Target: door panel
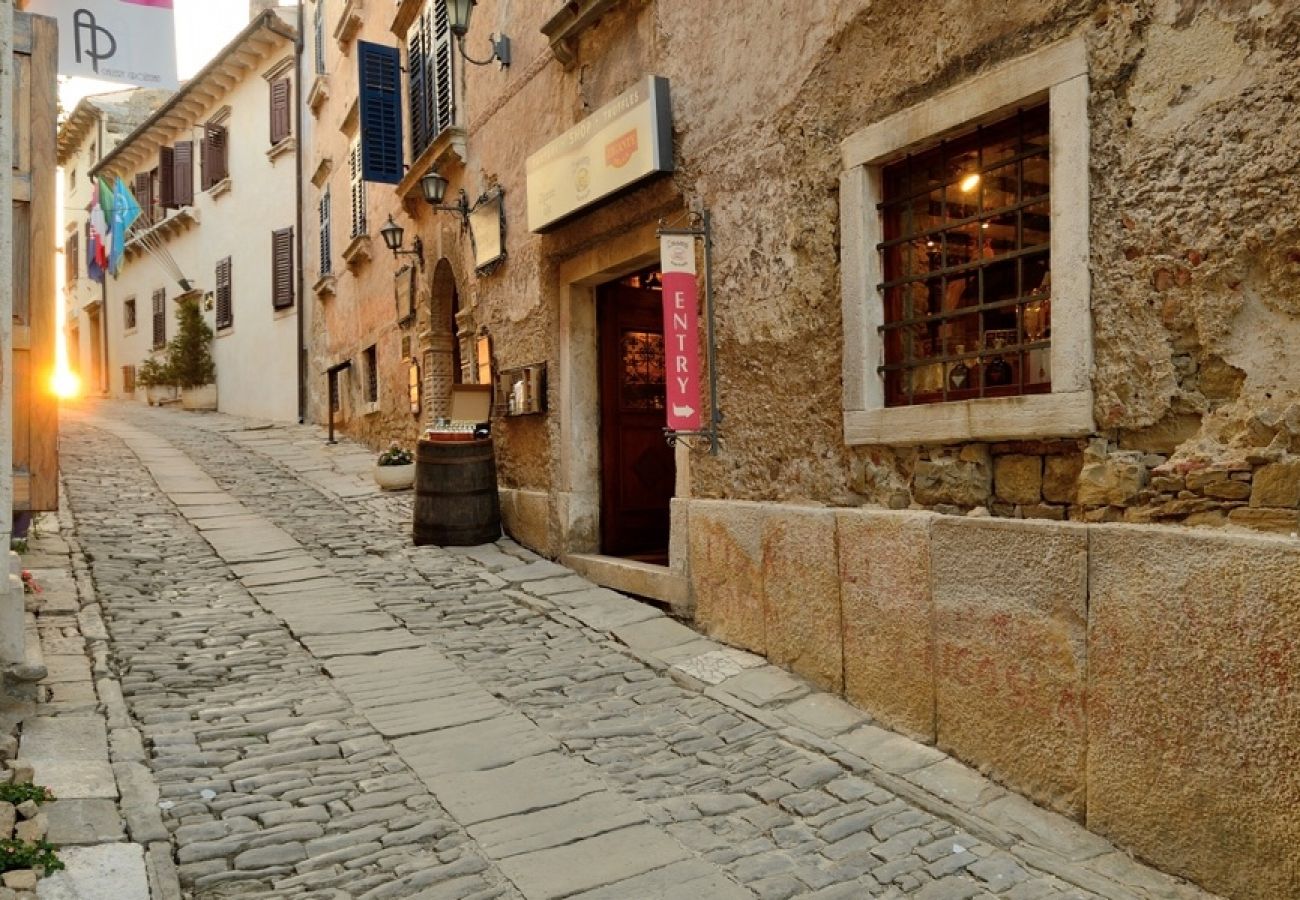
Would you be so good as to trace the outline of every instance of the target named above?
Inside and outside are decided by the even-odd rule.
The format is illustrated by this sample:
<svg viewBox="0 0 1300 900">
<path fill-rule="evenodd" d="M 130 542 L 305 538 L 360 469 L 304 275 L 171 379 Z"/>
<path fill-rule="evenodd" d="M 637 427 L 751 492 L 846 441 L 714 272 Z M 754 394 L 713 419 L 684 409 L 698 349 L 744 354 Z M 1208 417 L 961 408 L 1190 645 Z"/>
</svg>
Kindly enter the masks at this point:
<svg viewBox="0 0 1300 900">
<path fill-rule="evenodd" d="M 635 557 L 666 563 L 669 529 L 669 505 L 675 486 L 675 459 L 664 437 L 666 399 L 661 292 L 614 283 L 598 289 L 602 486 L 602 552 L 609 555 Z"/>
</svg>

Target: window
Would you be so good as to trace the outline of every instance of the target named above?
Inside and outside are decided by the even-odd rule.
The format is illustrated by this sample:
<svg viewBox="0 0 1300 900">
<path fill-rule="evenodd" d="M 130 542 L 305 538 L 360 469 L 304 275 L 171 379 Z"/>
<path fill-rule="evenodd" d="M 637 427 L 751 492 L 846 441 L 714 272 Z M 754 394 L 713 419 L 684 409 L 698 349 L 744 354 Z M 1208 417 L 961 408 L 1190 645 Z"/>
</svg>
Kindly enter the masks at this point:
<svg viewBox="0 0 1300 900">
<path fill-rule="evenodd" d="M 351 237 L 355 239 L 368 233 L 366 214 L 366 197 L 365 182 L 362 175 L 360 140 L 356 138 L 349 149 L 349 168 L 351 192 Z"/>
<path fill-rule="evenodd" d="M 332 270 L 331 226 L 331 198 L 330 191 L 327 186 L 319 202 L 319 272 L 322 276 L 331 274 Z"/>
<path fill-rule="evenodd" d="M 910 444 L 1086 435 L 1092 431 L 1090 291 L 1088 269 L 1087 55 L 1082 40 L 1070 40 L 1012 61 L 863 129 L 843 142 L 842 207 L 845 436 L 849 444 Z"/>
<path fill-rule="evenodd" d="M 68 236 L 65 245 L 65 282 L 70 285 L 76 282 L 79 276 L 79 234 L 75 232 Z"/>
<path fill-rule="evenodd" d="M 157 207 L 158 192 L 157 191 L 159 170 L 156 168 L 148 172 L 138 173 L 135 177 L 135 195 L 141 211 L 136 228 L 146 228 L 161 220 L 160 211 Z"/>
<path fill-rule="evenodd" d="M 400 53 L 397 49 L 360 40 L 357 45 L 358 67 L 358 89 L 359 133 L 361 137 L 361 165 L 364 180 L 392 184 L 398 184 L 405 174 L 403 156 Z"/>
<path fill-rule="evenodd" d="M 882 327 L 886 405 L 894 406 L 1050 391 L 1050 180 L 1048 107 L 1044 103 L 882 168 L 882 201 L 878 206 L 884 224 L 883 241 L 876 247 L 882 255 L 884 320 Z"/>
<path fill-rule="evenodd" d="M 124 330 L 128 332 L 134 331 L 137 326 L 136 298 L 133 296 L 125 298 L 123 306 L 123 314 Z"/>
<path fill-rule="evenodd" d="M 232 259 L 228 256 L 218 261 L 216 265 L 215 277 L 216 325 L 218 329 L 228 328 L 233 325 L 232 268 Z"/>
<path fill-rule="evenodd" d="M 201 147 L 201 181 L 203 190 L 208 190 L 228 177 L 228 132 L 225 126 L 209 122 L 204 125 L 204 135 Z"/>
<path fill-rule="evenodd" d="M 161 349 L 166 345 L 165 326 L 165 306 L 166 298 L 165 289 L 159 288 L 152 293 L 152 346 L 154 350 Z"/>
<path fill-rule="evenodd" d="M 282 77 L 270 82 L 270 141 L 272 145 L 277 144 L 289 137 L 291 133 L 291 83 L 289 77 Z"/>
<path fill-rule="evenodd" d="M 412 24 L 407 37 L 408 107 L 412 159 L 417 158 L 454 119 L 452 39 L 444 0 L 430 0 Z"/>
<path fill-rule="evenodd" d="M 292 307 L 294 300 L 293 269 L 293 228 L 284 228 L 272 232 L 272 294 L 273 308 L 278 310 Z"/>
<path fill-rule="evenodd" d="M 326 50 L 325 29 L 326 14 L 325 10 L 326 0 L 317 0 L 314 11 L 313 24 L 313 34 L 315 74 L 320 75 L 326 75 L 325 54 Z"/>
<path fill-rule="evenodd" d="M 364 377 L 365 403 L 378 403 L 378 386 L 377 353 L 376 347 L 373 345 L 364 350 Z"/>
<path fill-rule="evenodd" d="M 122 365 L 123 391 L 126 394 L 134 394 L 136 389 L 136 366 L 132 364 Z"/>
</svg>

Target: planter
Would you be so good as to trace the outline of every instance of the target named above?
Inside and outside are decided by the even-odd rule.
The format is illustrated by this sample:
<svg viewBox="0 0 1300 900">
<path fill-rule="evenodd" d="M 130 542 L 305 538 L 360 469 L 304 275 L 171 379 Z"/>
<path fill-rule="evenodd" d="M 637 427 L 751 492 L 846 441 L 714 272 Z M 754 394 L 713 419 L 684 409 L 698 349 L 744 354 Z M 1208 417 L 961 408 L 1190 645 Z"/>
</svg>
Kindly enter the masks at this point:
<svg viewBox="0 0 1300 900">
<path fill-rule="evenodd" d="M 414 483 L 415 473 L 415 463 L 403 465 L 375 466 L 374 477 L 376 482 L 382 490 L 393 491 L 410 489 Z"/>
<path fill-rule="evenodd" d="M 210 383 L 198 387 L 182 389 L 182 407 L 187 410 L 196 411 L 217 411 L 217 387 L 215 383 Z"/>
<path fill-rule="evenodd" d="M 170 385 L 150 385 L 146 387 L 146 398 L 148 405 L 155 406 L 159 405 L 163 403 L 175 400 L 177 393 L 177 387 Z"/>
</svg>

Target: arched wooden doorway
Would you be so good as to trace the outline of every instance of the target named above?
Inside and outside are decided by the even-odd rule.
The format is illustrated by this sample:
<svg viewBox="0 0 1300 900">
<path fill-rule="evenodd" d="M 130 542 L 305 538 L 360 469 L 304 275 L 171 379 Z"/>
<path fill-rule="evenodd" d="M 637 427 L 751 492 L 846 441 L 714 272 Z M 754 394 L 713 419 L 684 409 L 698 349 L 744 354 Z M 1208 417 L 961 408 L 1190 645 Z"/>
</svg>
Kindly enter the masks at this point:
<svg viewBox="0 0 1300 900">
<path fill-rule="evenodd" d="M 451 386 L 462 381 L 462 367 L 457 336 L 456 316 L 459 311 L 459 295 L 452 267 L 445 257 L 438 261 L 433 273 L 430 295 L 429 340 L 425 353 L 426 396 L 428 400 L 428 414 L 431 420 L 449 416 Z"/>
</svg>

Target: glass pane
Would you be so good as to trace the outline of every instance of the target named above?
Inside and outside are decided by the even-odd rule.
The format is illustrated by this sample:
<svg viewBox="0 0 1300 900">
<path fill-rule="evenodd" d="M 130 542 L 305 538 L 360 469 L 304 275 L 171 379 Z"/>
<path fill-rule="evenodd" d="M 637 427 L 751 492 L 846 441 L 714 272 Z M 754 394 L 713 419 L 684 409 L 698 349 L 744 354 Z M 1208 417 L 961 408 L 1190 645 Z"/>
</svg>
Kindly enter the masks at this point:
<svg viewBox="0 0 1300 900">
<path fill-rule="evenodd" d="M 624 331 L 621 340 L 621 366 L 620 377 L 623 406 L 628 408 L 645 409 L 663 409 L 665 404 L 665 368 L 664 339 L 662 334 L 642 331 Z"/>
<path fill-rule="evenodd" d="M 1022 161 L 1024 182 L 1023 186 L 1024 198 L 1028 199 L 1048 194 L 1050 181 L 1050 164 L 1046 155 L 1042 155 L 1027 158 Z"/>
</svg>

